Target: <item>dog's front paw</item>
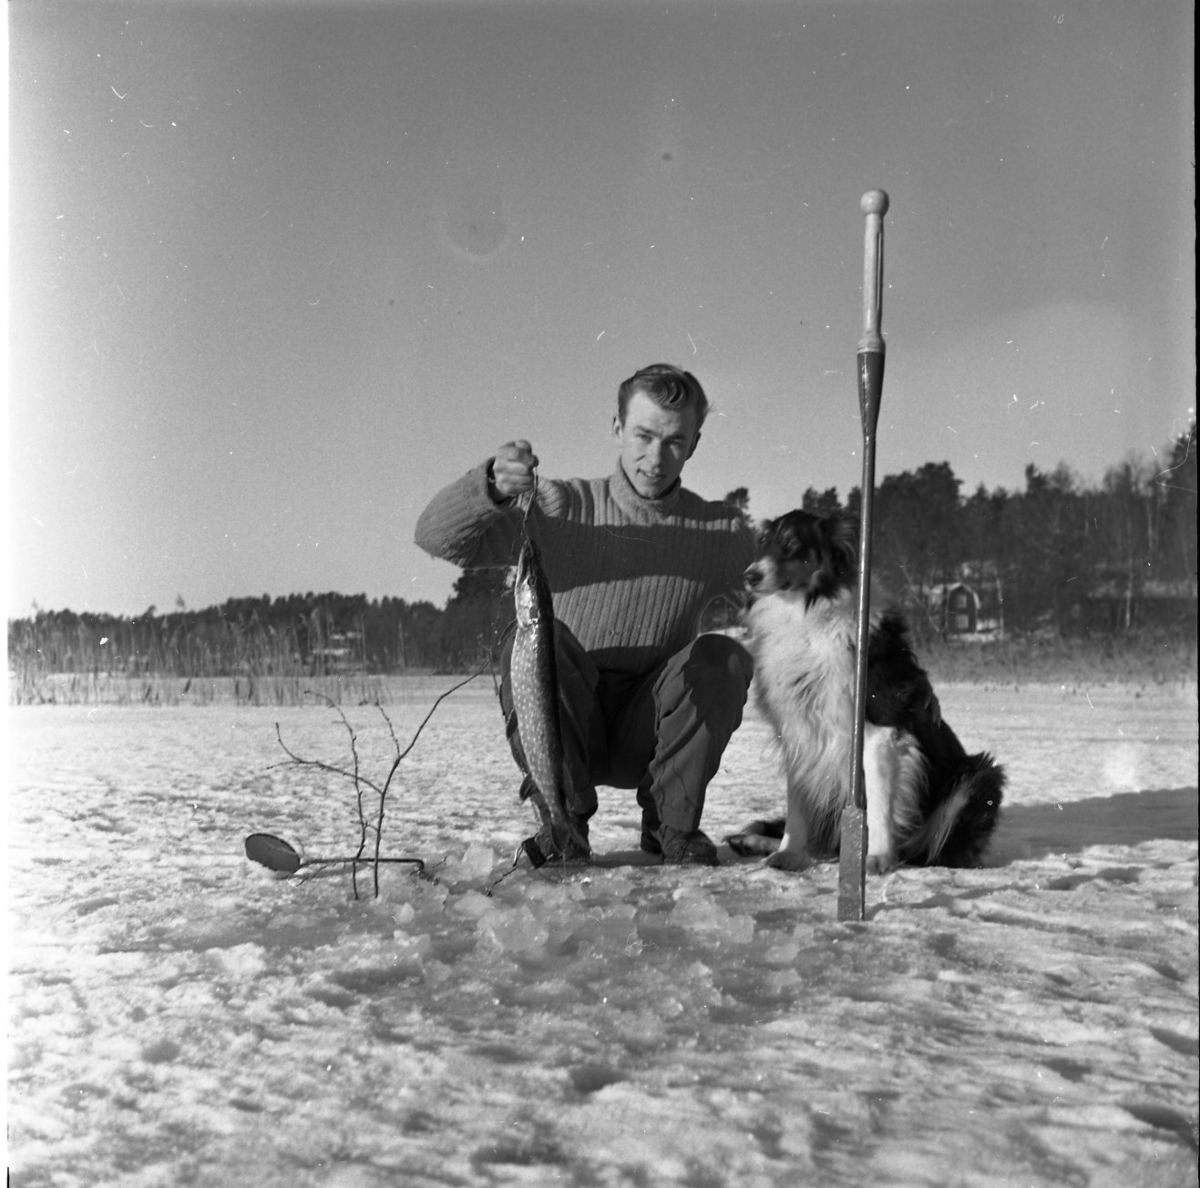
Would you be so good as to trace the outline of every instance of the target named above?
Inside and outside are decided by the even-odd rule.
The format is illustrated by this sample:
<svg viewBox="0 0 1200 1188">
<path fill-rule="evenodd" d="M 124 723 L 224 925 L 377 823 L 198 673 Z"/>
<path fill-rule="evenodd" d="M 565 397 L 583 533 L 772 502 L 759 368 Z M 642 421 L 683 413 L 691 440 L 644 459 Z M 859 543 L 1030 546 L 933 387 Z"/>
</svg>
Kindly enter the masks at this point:
<svg viewBox="0 0 1200 1188">
<path fill-rule="evenodd" d="M 898 865 L 895 855 L 888 853 L 881 854 L 868 854 L 866 861 L 866 870 L 869 874 L 876 875 L 886 874 Z"/>
<path fill-rule="evenodd" d="M 806 852 L 794 850 L 779 850 L 766 859 L 766 864 L 776 869 L 794 872 L 802 872 L 814 864 Z"/>
<path fill-rule="evenodd" d="M 735 854 L 745 857 L 754 856 L 761 856 L 772 853 L 778 848 L 778 841 L 753 832 L 743 832 L 726 836 L 723 840 L 728 844 Z"/>
<path fill-rule="evenodd" d="M 750 823 L 734 834 L 728 835 L 723 839 L 735 853 L 741 856 L 760 856 L 772 853 L 778 849 L 784 831 L 782 818 L 778 820 L 757 820 Z"/>
</svg>

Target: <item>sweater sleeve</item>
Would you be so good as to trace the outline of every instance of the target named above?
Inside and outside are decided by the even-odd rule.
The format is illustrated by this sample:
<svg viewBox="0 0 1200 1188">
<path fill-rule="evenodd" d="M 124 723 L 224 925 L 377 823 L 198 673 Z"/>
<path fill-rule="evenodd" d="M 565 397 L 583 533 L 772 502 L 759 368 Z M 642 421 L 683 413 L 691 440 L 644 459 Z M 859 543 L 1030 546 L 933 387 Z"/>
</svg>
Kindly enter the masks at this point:
<svg viewBox="0 0 1200 1188">
<path fill-rule="evenodd" d="M 471 470 L 437 494 L 417 519 L 415 541 L 425 552 L 468 569 L 506 566 L 515 562 L 517 550 L 517 534 L 513 511 L 516 502 L 510 499 L 503 504 L 495 504 L 487 490 L 487 473 L 490 460 Z"/>
</svg>

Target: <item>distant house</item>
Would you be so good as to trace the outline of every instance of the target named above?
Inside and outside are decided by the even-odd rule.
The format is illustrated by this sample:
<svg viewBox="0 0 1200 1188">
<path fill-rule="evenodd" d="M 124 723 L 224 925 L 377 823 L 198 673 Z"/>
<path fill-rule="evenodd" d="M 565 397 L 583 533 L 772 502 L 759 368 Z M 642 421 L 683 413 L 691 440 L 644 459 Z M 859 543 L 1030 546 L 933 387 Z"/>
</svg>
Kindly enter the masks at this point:
<svg viewBox="0 0 1200 1188">
<path fill-rule="evenodd" d="M 945 595 L 944 618 L 944 630 L 951 635 L 974 634 L 978 631 L 980 598 L 975 590 L 963 583 L 957 583 L 948 588 Z"/>
<path fill-rule="evenodd" d="M 363 633 L 358 631 L 331 633 L 313 647 L 311 665 L 314 671 L 334 672 L 357 671 L 365 667 L 365 660 L 363 656 Z"/>
<path fill-rule="evenodd" d="M 962 565 L 957 580 L 932 586 L 928 593 L 928 607 L 931 619 L 939 625 L 944 637 L 966 641 L 986 641 L 1003 638 L 1003 603 L 1001 582 L 993 564 L 986 562 L 972 562 Z"/>
</svg>

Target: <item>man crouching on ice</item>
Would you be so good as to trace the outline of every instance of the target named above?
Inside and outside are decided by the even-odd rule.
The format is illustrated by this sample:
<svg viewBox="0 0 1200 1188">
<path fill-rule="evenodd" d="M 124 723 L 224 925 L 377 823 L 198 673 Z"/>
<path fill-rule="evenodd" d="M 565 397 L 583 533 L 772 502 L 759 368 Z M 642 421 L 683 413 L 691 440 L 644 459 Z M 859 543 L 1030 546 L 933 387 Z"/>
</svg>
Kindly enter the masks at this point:
<svg viewBox="0 0 1200 1188">
<path fill-rule="evenodd" d="M 731 506 L 704 500 L 681 485 L 680 475 L 698 443 L 709 402 L 694 375 L 664 363 L 642 369 L 620 385 L 614 427 L 620 463 L 607 479 L 534 480 L 538 460 L 528 440 L 513 441 L 437 495 L 418 520 L 415 542 L 428 553 L 467 568 L 513 565 L 522 541 L 522 493 L 535 491 L 529 527 L 537 539 L 553 602 L 567 806 L 576 836 L 587 837 L 588 821 L 597 809 L 596 785 L 635 789 L 642 813 L 641 848 L 669 863 L 716 865 L 716 846 L 699 828 L 708 785 L 741 718 L 752 673 L 752 659 L 740 643 L 718 634 L 695 635 L 702 610 L 716 597 L 740 592 L 742 573 L 754 558 L 753 534 Z M 511 638 L 502 651 L 501 703 L 517 762 L 522 758 L 511 692 Z M 546 851 L 548 829 L 535 840 Z M 571 846 L 564 858 L 585 858 Z"/>
</svg>

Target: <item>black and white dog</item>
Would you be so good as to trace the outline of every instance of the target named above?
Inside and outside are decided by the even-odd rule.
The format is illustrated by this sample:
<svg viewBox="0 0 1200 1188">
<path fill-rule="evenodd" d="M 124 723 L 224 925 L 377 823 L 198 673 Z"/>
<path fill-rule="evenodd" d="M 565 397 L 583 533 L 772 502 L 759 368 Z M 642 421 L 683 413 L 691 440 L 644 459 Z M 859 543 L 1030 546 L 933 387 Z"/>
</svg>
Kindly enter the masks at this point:
<svg viewBox="0 0 1200 1188">
<path fill-rule="evenodd" d="M 851 802 L 851 764 L 857 627 L 857 525 L 847 516 L 819 517 L 797 510 L 762 525 L 758 559 L 744 574 L 749 603 L 745 618 L 754 657 L 757 704 L 778 736 L 787 788 L 786 819 L 754 822 L 726 840 L 738 854 L 769 854 L 768 864 L 793 871 L 838 853 L 841 811 Z M 940 712 L 930 681 L 913 654 L 904 620 L 895 609 L 878 609 L 873 597 L 869 635 L 864 765 L 867 804 L 868 870 L 880 874 L 899 863 L 978 866 L 997 820 L 1006 775 L 987 753 L 968 755 Z"/>
</svg>

